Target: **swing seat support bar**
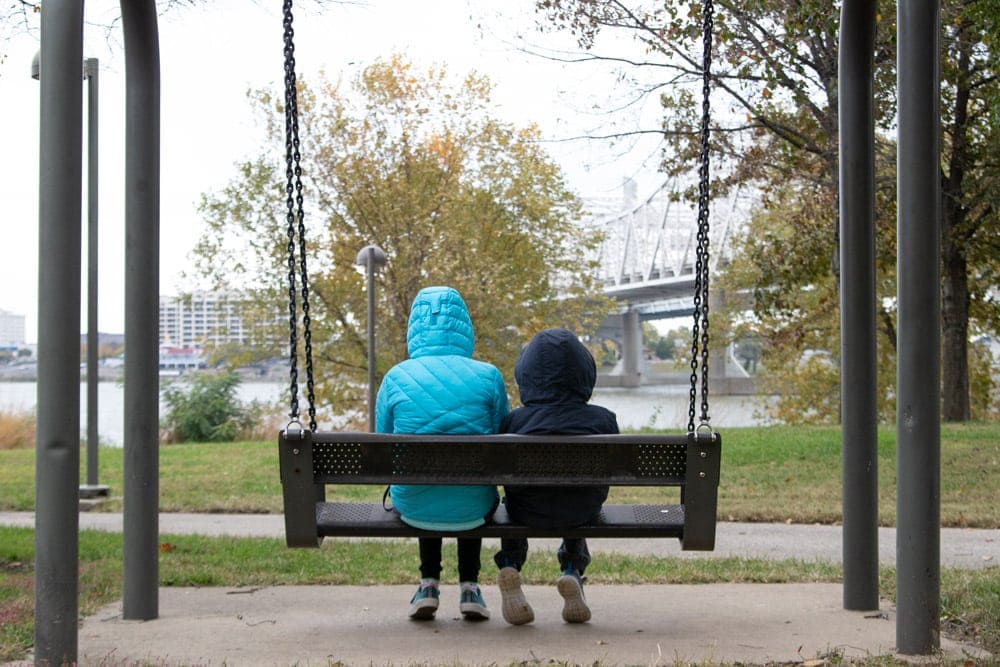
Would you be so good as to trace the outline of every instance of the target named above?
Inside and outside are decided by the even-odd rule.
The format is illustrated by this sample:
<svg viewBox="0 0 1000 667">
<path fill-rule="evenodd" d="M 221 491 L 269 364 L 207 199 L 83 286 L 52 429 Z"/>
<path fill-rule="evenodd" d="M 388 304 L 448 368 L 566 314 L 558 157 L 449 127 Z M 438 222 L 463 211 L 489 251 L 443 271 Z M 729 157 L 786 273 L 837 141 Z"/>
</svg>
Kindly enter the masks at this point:
<svg viewBox="0 0 1000 667">
<path fill-rule="evenodd" d="M 721 439 L 717 432 L 678 435 L 642 434 L 530 436 L 512 435 L 444 436 L 289 430 L 279 435 L 279 453 L 287 544 L 291 547 L 318 547 L 324 537 L 425 537 L 435 535 L 457 537 L 670 537 L 679 539 L 684 550 L 714 550 Z M 606 505 L 593 523 L 569 529 L 543 529 L 513 523 L 502 504 L 484 526 L 465 532 L 433 532 L 414 528 L 402 522 L 398 513 L 377 503 L 326 502 L 326 486 L 359 484 L 538 485 L 588 486 L 594 485 L 675 487 L 680 489 L 680 503 L 659 505 Z"/>
</svg>

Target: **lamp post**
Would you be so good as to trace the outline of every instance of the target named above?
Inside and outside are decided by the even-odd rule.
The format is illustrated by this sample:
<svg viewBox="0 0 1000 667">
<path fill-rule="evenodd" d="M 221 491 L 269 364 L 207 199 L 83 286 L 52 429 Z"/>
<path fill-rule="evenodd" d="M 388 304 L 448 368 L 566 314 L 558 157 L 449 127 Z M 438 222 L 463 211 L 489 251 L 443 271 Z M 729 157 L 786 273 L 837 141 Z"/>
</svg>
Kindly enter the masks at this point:
<svg viewBox="0 0 1000 667">
<path fill-rule="evenodd" d="M 386 264 L 386 256 L 383 250 L 376 245 L 369 245 L 360 250 L 356 259 L 356 266 L 364 267 L 367 279 L 367 316 L 368 362 L 368 432 L 375 432 L 375 309 L 374 274 Z"/>
<path fill-rule="evenodd" d="M 86 475 L 87 483 L 79 488 L 79 498 L 91 498 L 108 495 L 108 487 L 99 483 L 98 466 L 98 353 L 99 349 L 98 318 L 98 170 L 99 161 L 98 138 L 98 80 L 99 62 L 97 58 L 85 58 L 83 65 L 83 78 L 88 82 L 87 175 L 88 179 L 87 188 L 87 357 L 86 361 L 87 375 L 87 411 L 86 420 L 87 434 Z M 40 80 L 40 54 L 36 52 L 31 65 L 31 77 L 36 80 Z"/>
</svg>

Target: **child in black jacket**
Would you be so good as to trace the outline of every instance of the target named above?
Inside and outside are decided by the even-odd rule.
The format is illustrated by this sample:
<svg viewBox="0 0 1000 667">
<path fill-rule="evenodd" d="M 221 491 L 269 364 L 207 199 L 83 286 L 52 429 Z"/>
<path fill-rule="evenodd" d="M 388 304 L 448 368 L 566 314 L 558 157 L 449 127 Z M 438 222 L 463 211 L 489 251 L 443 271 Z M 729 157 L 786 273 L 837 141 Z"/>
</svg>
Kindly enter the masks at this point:
<svg viewBox="0 0 1000 667">
<path fill-rule="evenodd" d="M 620 432 L 615 414 L 600 406 L 588 404 L 596 382 L 596 366 L 593 356 L 571 331 L 564 329 L 547 329 L 537 334 L 522 351 L 514 369 L 522 406 L 510 412 L 499 428 L 502 433 L 535 434 L 612 434 Z M 545 528 L 570 528 L 590 522 L 598 515 L 609 491 L 608 487 L 549 487 L 504 485 L 507 512 L 514 521 L 530 526 Z M 498 578 L 504 620 L 516 626 L 534 620 L 534 613 L 521 590 L 520 571 L 527 557 L 528 541 L 522 538 L 504 538 L 494 560 L 500 570 Z M 556 555 L 563 574 L 557 580 L 557 589 L 564 600 L 562 615 L 565 622 L 578 623 L 589 621 L 591 613 L 583 593 L 583 574 L 591 559 L 585 538 L 564 538 Z"/>
</svg>

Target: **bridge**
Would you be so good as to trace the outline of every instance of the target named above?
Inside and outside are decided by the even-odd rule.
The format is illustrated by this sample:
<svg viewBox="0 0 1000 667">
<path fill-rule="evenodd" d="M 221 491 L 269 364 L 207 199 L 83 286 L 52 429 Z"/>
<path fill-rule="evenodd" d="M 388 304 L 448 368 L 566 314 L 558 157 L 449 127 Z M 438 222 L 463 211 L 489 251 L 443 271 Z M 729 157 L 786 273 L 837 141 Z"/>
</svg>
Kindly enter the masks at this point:
<svg viewBox="0 0 1000 667">
<path fill-rule="evenodd" d="M 625 181 L 623 198 L 615 211 L 613 202 L 606 200 L 589 200 L 593 224 L 603 231 L 604 239 L 599 250 L 599 270 L 605 294 L 616 299 L 619 305 L 618 311 L 603 323 L 596 334 L 601 338 L 615 340 L 622 348 L 622 362 L 611 376 L 602 376 L 602 384 L 635 387 L 643 383 L 641 322 L 692 316 L 694 307 L 694 272 L 697 230 L 697 209 L 695 204 L 682 198 L 684 183 L 675 177 L 668 179 L 643 201 L 637 201 L 635 181 Z M 710 274 L 715 274 L 719 265 L 728 261 L 730 236 L 749 215 L 752 203 L 750 194 L 740 188 L 712 202 L 709 265 Z M 726 380 L 727 350 L 714 350 L 709 366 L 715 380 Z M 740 382 L 717 383 L 726 391 L 742 393 Z"/>
</svg>

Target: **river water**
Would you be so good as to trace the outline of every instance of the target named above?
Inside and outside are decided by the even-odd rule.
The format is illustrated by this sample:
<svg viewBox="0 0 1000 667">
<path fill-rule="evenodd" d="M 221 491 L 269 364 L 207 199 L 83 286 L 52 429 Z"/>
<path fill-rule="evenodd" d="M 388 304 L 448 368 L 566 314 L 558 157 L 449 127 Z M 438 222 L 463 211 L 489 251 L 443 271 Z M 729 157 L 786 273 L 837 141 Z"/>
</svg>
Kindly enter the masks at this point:
<svg viewBox="0 0 1000 667">
<path fill-rule="evenodd" d="M 597 388 L 591 402 L 602 405 L 615 412 L 622 430 L 638 429 L 644 426 L 681 431 L 687 428 L 688 416 L 689 387 L 679 385 L 652 385 L 636 388 Z M 712 424 L 718 428 L 760 425 L 767 422 L 761 413 L 766 406 L 767 397 L 755 396 L 710 396 Z M 101 445 L 122 446 L 124 426 L 123 389 L 121 382 L 98 382 L 98 432 Z M 0 382 L 0 411 L 29 411 L 36 407 L 37 391 L 35 382 Z M 237 389 L 240 401 L 283 402 L 287 384 L 244 382 Z M 86 382 L 81 382 L 80 429 L 85 434 L 86 429 Z M 164 408 L 161 400 L 161 417 Z"/>
</svg>

